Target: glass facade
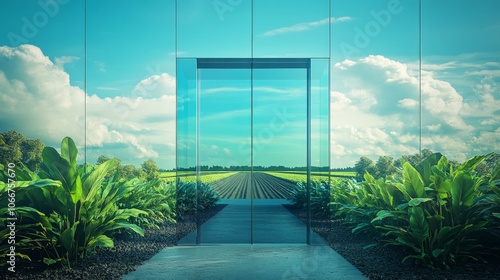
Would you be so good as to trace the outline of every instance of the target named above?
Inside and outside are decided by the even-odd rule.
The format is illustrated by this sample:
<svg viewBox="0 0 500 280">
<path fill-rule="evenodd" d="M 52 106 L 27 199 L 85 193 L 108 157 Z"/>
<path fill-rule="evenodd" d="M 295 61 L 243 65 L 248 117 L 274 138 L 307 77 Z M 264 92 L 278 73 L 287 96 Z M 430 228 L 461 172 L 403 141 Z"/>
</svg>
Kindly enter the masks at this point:
<svg viewBox="0 0 500 280">
<path fill-rule="evenodd" d="M 286 203 L 291 189 L 280 185 L 267 172 L 283 170 L 294 170 L 305 175 L 305 187 L 309 194 L 311 171 L 329 171 L 329 38 L 330 30 L 329 1 L 317 1 L 312 5 L 299 1 L 270 3 L 262 1 L 233 2 L 233 6 L 218 7 L 196 1 L 179 1 L 177 9 L 177 152 L 178 180 L 182 181 L 187 172 L 197 176 L 197 194 L 198 211 L 201 203 L 199 199 L 204 177 L 221 171 L 234 173 L 226 183 L 214 183 L 213 187 L 222 198 L 221 202 L 232 208 L 239 216 L 231 218 L 247 221 L 236 230 L 235 238 L 228 239 L 212 232 L 207 232 L 198 220 L 196 236 L 185 243 L 316 243 L 310 238 L 311 220 L 308 216 L 307 228 L 289 224 L 273 224 L 286 209 L 280 204 Z M 290 5 L 302 11 L 299 15 L 269 24 L 268 15 Z M 317 27 L 308 32 L 287 32 L 281 27 L 296 23 L 294 29 L 309 28 L 303 21 Z M 280 234 L 279 229 L 287 229 L 291 234 Z M 190 2 L 200 3 L 200 10 L 191 8 L 196 4 Z M 303 44 L 307 41 L 315 44 Z"/>
<path fill-rule="evenodd" d="M 198 218 L 197 235 L 187 243 L 250 243 L 272 242 L 315 243 L 310 232 L 316 225 L 309 212 L 308 229 L 300 231 L 298 240 L 282 236 L 270 241 L 263 233 L 285 226 L 269 225 L 271 214 L 279 214 L 277 205 L 289 195 L 280 181 L 269 182 L 264 174 L 281 171 L 309 174 L 307 189 L 311 190 L 311 177 L 332 172 L 356 173 L 358 163 L 365 159 L 369 170 L 380 177 L 400 172 L 402 161 L 416 162 L 429 152 L 440 152 L 453 162 L 463 162 L 472 156 L 500 151 L 499 107 L 500 49 L 497 1 L 485 0 L 478 4 L 470 1 L 392 0 L 272 0 L 185 0 L 109 1 L 88 0 L 84 1 L 29 1 L 21 5 L 13 1 L 0 11 L 4 33 L 0 38 L 0 68 L 2 132 L 17 131 L 29 138 L 40 139 L 48 146 L 59 148 L 61 139 L 70 135 L 79 148 L 78 164 L 96 164 L 109 157 L 121 160 L 120 173 L 128 178 L 146 179 L 141 165 L 150 159 L 155 162 L 164 181 L 196 177 L 197 193 L 190 197 L 201 211 L 203 202 L 198 199 L 207 177 L 221 178 L 230 173 L 240 185 L 211 184 L 222 197 L 221 203 L 245 209 L 246 214 L 236 217 L 244 222 L 234 240 L 214 239 Z"/>
</svg>

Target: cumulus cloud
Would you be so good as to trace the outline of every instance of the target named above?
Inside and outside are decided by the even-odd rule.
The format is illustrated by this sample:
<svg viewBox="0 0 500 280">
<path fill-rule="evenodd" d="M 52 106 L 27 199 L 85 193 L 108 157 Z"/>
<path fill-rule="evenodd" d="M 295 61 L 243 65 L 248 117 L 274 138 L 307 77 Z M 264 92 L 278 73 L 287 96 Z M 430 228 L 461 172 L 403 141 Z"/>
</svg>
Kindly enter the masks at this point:
<svg viewBox="0 0 500 280">
<path fill-rule="evenodd" d="M 483 150 L 495 150 L 496 143 L 493 137 L 493 132 L 486 133 L 483 126 L 494 127 L 500 119 L 497 115 L 500 105 L 494 94 L 499 91 L 492 79 L 484 79 L 474 88 L 475 96 L 474 100 L 464 100 L 464 94 L 460 92 L 449 82 L 437 77 L 436 72 L 423 71 L 419 81 L 419 73 L 409 64 L 378 55 L 371 55 L 354 61 L 348 60 L 335 63 L 332 72 L 331 112 L 332 136 L 332 156 L 332 166 L 350 166 L 363 155 L 389 155 L 397 157 L 405 154 L 418 152 L 420 124 L 419 113 L 421 107 L 423 131 L 422 140 L 423 147 L 442 152 L 454 159 L 461 160 L 473 155 L 474 147 L 480 144 L 484 146 Z M 447 69 L 456 64 L 454 61 L 433 69 Z M 418 91 L 421 84 L 421 97 Z"/>
<path fill-rule="evenodd" d="M 346 70 L 347 68 L 355 65 L 357 63 L 351 60 L 347 59 L 343 61 L 335 63 L 335 65 L 334 66 L 342 70 Z"/>
<path fill-rule="evenodd" d="M 163 73 L 159 75 L 154 75 L 140 81 L 134 88 L 133 93 L 138 96 L 147 97 L 158 97 L 166 95 L 175 96 L 176 81 L 175 77 L 172 76 L 166 73 Z"/>
<path fill-rule="evenodd" d="M 80 143 L 84 142 L 84 132 L 85 94 L 80 88 L 71 86 L 69 82 L 69 75 L 49 60 L 38 47 L 28 45 L 22 45 L 16 48 L 12 48 L 4 46 L 0 47 L 0 66 L 0 99 L 2 103 L 1 114 L 3 120 L 0 125 L 2 131 L 13 129 L 29 132 L 33 137 L 48 139 L 51 144 L 59 143 L 64 136 L 71 135 Z"/>
<path fill-rule="evenodd" d="M 53 63 L 38 47 L 31 45 L 23 45 L 13 48 L 5 46 L 0 47 L 0 101 L 2 102 L 0 131 L 16 130 L 32 138 L 39 138 L 50 146 L 59 147 L 61 140 L 66 136 L 72 137 L 81 148 L 86 144 L 88 158 L 97 158 L 100 153 L 119 157 L 123 162 L 137 164 L 148 158 L 153 158 L 170 167 L 174 167 L 175 135 L 175 96 L 172 92 L 173 77 L 165 73 L 139 82 L 137 88 L 142 84 L 157 85 L 154 92 L 149 97 L 122 97 L 104 98 L 94 95 L 88 96 L 81 88 L 69 85 L 69 76 L 62 67 L 65 63 L 69 63 L 74 58 L 61 58 Z"/>
</svg>

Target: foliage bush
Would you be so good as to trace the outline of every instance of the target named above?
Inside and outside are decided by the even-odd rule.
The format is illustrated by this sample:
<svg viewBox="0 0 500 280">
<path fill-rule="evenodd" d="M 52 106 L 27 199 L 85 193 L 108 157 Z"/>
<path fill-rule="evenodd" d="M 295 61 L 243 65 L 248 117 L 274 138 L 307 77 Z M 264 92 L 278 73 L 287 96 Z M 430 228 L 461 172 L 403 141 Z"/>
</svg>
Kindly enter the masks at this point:
<svg viewBox="0 0 500 280">
<path fill-rule="evenodd" d="M 365 181 L 359 184 L 349 182 L 347 186 L 333 187 L 339 191 L 347 191 L 345 195 L 338 195 L 330 204 L 333 216 L 353 225 L 353 232 L 371 231 L 379 233 L 383 242 L 392 245 L 403 246 L 413 251 L 402 260 L 417 259 L 427 266 L 437 268 L 447 268 L 465 263 L 470 260 L 487 260 L 486 256 L 495 255 L 499 249 L 499 241 L 500 164 L 496 166 L 492 173 L 487 176 L 479 176 L 474 169 L 488 156 L 476 156 L 455 167 L 441 154 L 437 153 L 429 156 L 414 167 L 408 162 L 404 163 L 401 175 L 376 180 L 369 174 L 365 173 Z"/>
<path fill-rule="evenodd" d="M 311 181 L 311 190 L 310 194 L 311 202 L 311 212 L 315 214 L 324 215 L 328 215 L 329 213 L 330 192 L 327 183 L 323 181 L 321 182 Z M 296 187 L 291 193 L 291 199 L 294 206 L 301 209 L 307 207 L 307 192 L 306 183 L 302 182 L 298 182 Z"/>
<path fill-rule="evenodd" d="M 184 219 L 186 214 L 192 214 L 196 213 L 197 209 L 201 211 L 215 207 L 219 199 L 219 195 L 214 191 L 210 184 L 200 183 L 198 189 L 200 196 L 197 202 L 197 182 L 189 182 L 177 181 L 176 187 L 177 199 L 177 218 Z"/>
<path fill-rule="evenodd" d="M 175 223 L 175 219 L 176 215 L 175 211 L 176 199 L 175 186 L 171 183 L 166 183 L 165 181 L 158 179 L 143 182 L 141 179 L 136 178 L 127 182 L 133 186 L 132 190 L 123 196 L 118 202 L 119 208 L 128 208 L 139 209 L 147 213 L 147 215 L 142 214 L 136 217 L 131 217 L 131 221 L 141 227 L 146 228 L 159 228 L 159 225 L 167 221 Z"/>
<path fill-rule="evenodd" d="M 18 220 L 16 247 L 19 256 L 28 259 L 42 260 L 46 264 L 60 262 L 69 266 L 71 262 L 85 257 L 90 248 L 97 246 L 108 247 L 113 247 L 112 235 L 119 230 L 130 230 L 143 236 L 143 229 L 130 222 L 130 218 L 136 218 L 140 215 L 147 215 L 147 212 L 133 208 L 120 208 L 118 202 L 134 189 L 134 185 L 126 181 L 103 180 L 114 167 L 116 161 L 110 160 L 96 167 L 88 166 L 77 168 L 76 160 L 77 156 L 77 149 L 72 139 L 67 137 L 62 140 L 60 155 L 54 148 L 46 147 L 42 153 L 43 160 L 40 173 L 36 174 L 26 169 L 22 169 L 17 172 L 16 197 L 16 213 Z M 4 227 L 0 232 L 0 250 L 2 254 L 8 250 L 7 238 L 9 229 Z M 6 185 L 4 180 L 0 185 L 0 202 L 2 206 L 7 205 Z M 0 222 L 3 226 L 6 222 L 7 208 L 0 208 Z"/>
</svg>

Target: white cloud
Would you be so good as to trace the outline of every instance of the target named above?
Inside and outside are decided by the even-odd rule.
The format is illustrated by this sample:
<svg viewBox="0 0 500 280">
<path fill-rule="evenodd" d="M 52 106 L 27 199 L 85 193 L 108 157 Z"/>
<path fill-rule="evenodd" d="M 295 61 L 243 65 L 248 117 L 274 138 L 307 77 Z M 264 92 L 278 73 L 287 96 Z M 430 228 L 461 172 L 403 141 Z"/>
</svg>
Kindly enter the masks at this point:
<svg viewBox="0 0 500 280">
<path fill-rule="evenodd" d="M 426 127 L 429 131 L 433 132 L 437 131 L 441 128 L 441 124 L 436 124 L 432 125 L 427 125 Z"/>
<path fill-rule="evenodd" d="M 486 120 L 483 120 L 479 123 L 482 125 L 492 125 L 498 123 L 498 121 L 494 119 L 490 119 Z"/>
<path fill-rule="evenodd" d="M 487 76 L 500 77 L 500 69 L 495 69 L 493 70 L 484 70 L 468 72 L 466 73 L 467 75 L 480 76 Z"/>
<path fill-rule="evenodd" d="M 351 60 L 347 59 L 342 62 L 336 62 L 334 66 L 342 70 L 346 70 L 347 68 L 352 66 L 356 64 L 357 63 Z"/>
<path fill-rule="evenodd" d="M 338 151 L 332 153 L 332 166 L 349 166 L 362 156 L 371 156 L 375 160 L 378 156 L 387 154 L 395 157 L 418 152 L 420 124 L 419 113 L 420 97 L 422 101 L 422 145 L 435 151 L 439 151 L 455 160 L 463 160 L 475 154 L 476 147 L 481 143 L 483 151 L 493 151 L 499 145 L 494 141 L 496 133 L 485 133 L 500 122 L 499 114 L 500 104 L 496 97 L 499 89 L 495 83 L 494 77 L 484 79 L 476 86 L 469 80 L 460 85 L 461 90 L 473 89 L 473 98 L 464 99 L 464 93 L 458 91 L 452 83 L 440 77 L 436 72 L 422 71 L 421 82 L 421 97 L 419 93 L 419 72 L 414 69 L 412 65 L 377 55 L 371 55 L 355 61 L 345 61 L 336 63 L 332 70 L 331 116 L 332 132 L 332 147 L 337 147 Z M 449 62 L 433 68 L 437 71 L 444 71 L 457 65 L 464 67 L 465 62 Z"/>
<path fill-rule="evenodd" d="M 492 151 L 492 150 L 497 152 L 500 151 L 500 128 L 496 128 L 496 130 L 492 131 L 483 131 L 478 135 L 480 136 L 473 137 L 472 142 L 477 145 L 475 146 L 478 153 L 487 153 Z"/>
<path fill-rule="evenodd" d="M 86 144 L 88 160 L 96 159 L 100 154 L 119 157 L 125 163 L 139 164 L 149 157 L 158 161 L 160 167 L 175 167 L 175 96 L 172 92 L 172 79 L 167 73 L 138 82 L 138 86 L 143 82 L 158 83 L 154 98 L 130 97 L 101 98 L 95 95 L 87 96 L 80 87 L 70 86 L 69 76 L 60 66 L 53 63 L 38 47 L 31 45 L 22 45 L 15 48 L 0 46 L 0 100 L 2 101 L 0 131 L 16 130 L 31 138 L 39 138 L 50 146 L 59 147 L 61 140 L 66 136 L 72 137 L 80 149 Z M 163 91 L 165 95 L 158 95 Z"/>
<path fill-rule="evenodd" d="M 154 75 L 140 81 L 135 87 L 133 91 L 137 96 L 146 97 L 159 97 L 164 95 L 168 95 L 175 96 L 176 81 L 175 77 L 172 76 L 166 73 L 163 73 L 158 75 Z"/>
<path fill-rule="evenodd" d="M 0 125 L 3 131 L 11 129 L 28 132 L 34 137 L 51 140 L 50 143 L 58 143 L 67 135 L 72 135 L 78 143 L 83 143 L 84 137 L 84 120 L 83 115 L 85 111 L 85 95 L 81 89 L 71 86 L 69 82 L 69 75 L 50 61 L 48 57 L 44 56 L 39 48 L 29 45 L 22 45 L 16 48 L 12 48 L 4 46 L 0 47 L 0 98 L 3 102 L 1 109 L 1 115 L 3 120 Z"/>
<path fill-rule="evenodd" d="M 335 17 L 329 18 L 331 19 L 327 18 L 321 20 L 310 22 L 300 23 L 285 27 L 278 28 L 264 32 L 261 36 L 268 37 L 289 33 L 296 32 L 300 32 L 308 30 L 312 28 L 327 24 L 330 22 L 333 23 L 348 21 L 352 19 L 353 18 L 349 17 L 345 16 L 346 17 L 333 18 Z"/>
<path fill-rule="evenodd" d="M 61 69 L 64 69 L 64 65 L 73 63 L 74 62 L 79 60 L 81 58 L 74 56 L 64 56 L 60 57 L 56 57 L 55 60 L 55 65 Z"/>
<path fill-rule="evenodd" d="M 398 106 L 405 108 L 414 109 L 412 108 L 416 108 L 419 106 L 419 102 L 420 101 L 408 98 L 407 98 L 398 101 Z"/>
<path fill-rule="evenodd" d="M 347 98 L 345 94 L 336 91 L 332 91 L 330 95 L 331 105 L 331 109 L 335 111 L 346 109 L 350 107 L 351 107 L 352 101 L 348 98 Z"/>
</svg>

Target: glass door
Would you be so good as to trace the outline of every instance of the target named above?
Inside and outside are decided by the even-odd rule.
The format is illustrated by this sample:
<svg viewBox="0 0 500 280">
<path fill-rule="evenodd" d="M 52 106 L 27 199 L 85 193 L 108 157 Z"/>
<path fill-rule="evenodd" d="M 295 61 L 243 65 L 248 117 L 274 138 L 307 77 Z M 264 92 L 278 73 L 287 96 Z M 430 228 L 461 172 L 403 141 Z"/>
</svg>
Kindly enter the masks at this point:
<svg viewBox="0 0 500 280">
<path fill-rule="evenodd" d="M 308 64 L 297 65 L 284 61 L 278 63 L 266 62 L 254 64 L 253 75 L 253 173 L 254 182 L 253 189 L 254 193 L 253 208 L 253 239 L 255 243 L 306 243 L 306 225 L 295 217 L 282 205 L 290 203 L 289 199 L 296 184 L 283 179 L 284 174 L 296 173 L 305 175 L 307 163 L 307 104 L 308 84 L 307 80 Z"/>
<path fill-rule="evenodd" d="M 279 174 L 292 171 L 305 173 L 307 169 L 307 112 L 309 59 L 197 59 L 197 95 L 196 132 L 198 192 L 202 192 L 208 182 L 219 195 L 221 203 L 227 205 L 217 218 L 209 221 L 199 227 L 197 243 L 306 243 L 307 226 L 302 222 L 294 218 L 284 206 L 295 187 L 294 183 L 281 179 Z M 198 201 L 199 205 L 203 206 L 203 201 Z"/>
<path fill-rule="evenodd" d="M 251 128 L 252 107 L 251 102 L 251 71 L 250 67 L 232 68 L 236 65 L 226 65 L 218 63 L 202 63 L 198 62 L 198 98 L 199 102 L 198 125 L 199 133 L 198 140 L 200 180 L 198 187 L 202 192 L 208 183 L 220 196 L 219 203 L 228 205 L 218 214 L 217 219 L 212 219 L 201 226 L 201 236 L 200 243 L 251 243 Z M 203 205 L 203 200 L 199 203 Z"/>
</svg>

